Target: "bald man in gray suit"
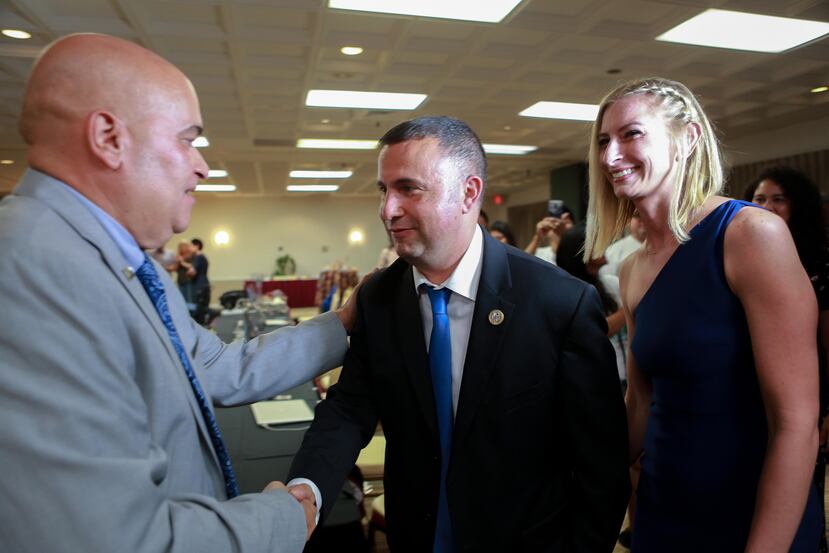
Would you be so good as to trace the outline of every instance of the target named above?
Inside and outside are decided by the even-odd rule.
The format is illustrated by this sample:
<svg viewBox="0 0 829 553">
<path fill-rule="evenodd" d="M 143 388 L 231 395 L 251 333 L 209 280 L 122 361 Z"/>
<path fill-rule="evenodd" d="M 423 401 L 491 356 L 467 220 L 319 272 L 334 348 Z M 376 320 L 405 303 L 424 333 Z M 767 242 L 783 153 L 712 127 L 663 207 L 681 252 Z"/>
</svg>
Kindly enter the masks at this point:
<svg viewBox="0 0 829 553">
<path fill-rule="evenodd" d="M 29 145 L 29 167 L 14 191 L 0 206 L 0 363 L 0 550 L 12 552 L 285 552 L 302 550 L 315 513 L 312 505 L 295 500 L 280 482 L 271 483 L 262 493 L 235 496 L 232 470 L 212 418 L 213 405 L 237 405 L 271 397 L 341 363 L 353 307 L 244 343 L 225 344 L 191 320 L 183 300 L 163 268 L 146 260 L 143 250 L 156 248 L 187 227 L 197 181 L 206 177 L 208 167 L 193 143 L 203 127 L 197 98 L 190 82 L 179 70 L 155 54 L 126 41 L 100 35 L 76 35 L 57 40 L 36 61 L 24 98 L 20 130 Z"/>
</svg>

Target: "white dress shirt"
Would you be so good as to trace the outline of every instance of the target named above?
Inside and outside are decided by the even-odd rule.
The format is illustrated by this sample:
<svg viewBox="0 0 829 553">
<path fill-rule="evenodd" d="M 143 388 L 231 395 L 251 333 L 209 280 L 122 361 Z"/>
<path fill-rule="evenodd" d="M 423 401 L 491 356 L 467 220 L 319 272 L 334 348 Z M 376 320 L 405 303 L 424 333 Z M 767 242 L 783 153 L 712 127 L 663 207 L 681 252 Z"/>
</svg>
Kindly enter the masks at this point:
<svg viewBox="0 0 829 553">
<path fill-rule="evenodd" d="M 456 414 L 465 360 L 480 277 L 483 243 L 483 237 L 480 227 L 476 226 L 474 235 L 466 251 L 455 270 L 444 283 L 432 283 L 414 267 L 412 267 L 415 288 L 419 295 L 419 303 L 423 325 L 425 343 L 428 352 L 433 323 L 431 302 L 427 293 L 419 289 L 422 283 L 437 289 L 447 288 L 452 291 L 447 304 L 451 340 L 453 413 Z"/>
</svg>

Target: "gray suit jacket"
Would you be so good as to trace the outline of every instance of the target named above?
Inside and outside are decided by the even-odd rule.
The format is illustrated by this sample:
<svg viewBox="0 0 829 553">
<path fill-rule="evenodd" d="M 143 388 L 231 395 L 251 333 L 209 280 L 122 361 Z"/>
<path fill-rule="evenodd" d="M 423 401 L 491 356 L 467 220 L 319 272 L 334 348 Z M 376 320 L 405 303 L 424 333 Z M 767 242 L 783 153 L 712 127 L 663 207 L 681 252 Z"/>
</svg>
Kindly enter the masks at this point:
<svg viewBox="0 0 829 553">
<path fill-rule="evenodd" d="M 0 203 L 0 418 L 0 549 L 11 552 L 248 552 L 301 551 L 305 536 L 304 514 L 298 503 L 285 492 L 252 493 L 226 502 L 221 470 L 189 383 L 165 329 L 138 279 L 130 276 L 121 252 L 91 213 L 71 193 L 37 172 L 28 171 L 14 193 Z M 165 271 L 157 267 L 167 291 L 172 316 L 205 391 L 218 406 L 242 404 L 273 396 L 341 363 L 346 347 L 346 332 L 333 313 L 244 343 L 225 344 L 191 320 L 181 296 Z"/>
</svg>

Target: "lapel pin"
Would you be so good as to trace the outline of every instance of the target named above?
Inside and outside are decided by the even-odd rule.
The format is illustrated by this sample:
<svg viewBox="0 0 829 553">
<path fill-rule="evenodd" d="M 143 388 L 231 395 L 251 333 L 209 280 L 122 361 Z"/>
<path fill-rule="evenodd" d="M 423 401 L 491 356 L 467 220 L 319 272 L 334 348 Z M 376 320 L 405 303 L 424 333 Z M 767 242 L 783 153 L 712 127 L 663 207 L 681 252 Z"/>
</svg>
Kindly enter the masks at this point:
<svg viewBox="0 0 829 553">
<path fill-rule="evenodd" d="M 503 322 L 505 318 L 504 314 L 501 310 L 497 309 L 493 309 L 493 310 L 489 312 L 488 319 L 490 323 L 495 326 L 499 325 Z"/>
<path fill-rule="evenodd" d="M 135 275 L 133 268 L 128 266 L 129 267 L 124 268 L 123 271 L 124 276 L 129 280 L 131 280 Z"/>
</svg>

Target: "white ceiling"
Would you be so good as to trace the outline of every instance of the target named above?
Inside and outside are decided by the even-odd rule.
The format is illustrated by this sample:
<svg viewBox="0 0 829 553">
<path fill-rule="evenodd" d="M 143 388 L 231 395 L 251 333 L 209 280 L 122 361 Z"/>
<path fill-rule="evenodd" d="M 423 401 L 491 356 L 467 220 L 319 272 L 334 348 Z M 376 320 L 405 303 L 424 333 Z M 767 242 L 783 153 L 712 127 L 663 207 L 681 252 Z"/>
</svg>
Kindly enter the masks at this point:
<svg viewBox="0 0 829 553">
<path fill-rule="evenodd" d="M 423 114 L 447 114 L 467 120 L 485 142 L 538 145 L 539 151 L 524 157 L 490 156 L 489 192 L 509 193 L 547 182 L 550 169 L 585 158 L 589 124 L 518 117 L 518 112 L 540 100 L 595 103 L 620 80 L 656 74 L 682 81 L 698 94 L 727 141 L 829 116 L 829 93 L 811 94 L 808 89 L 829 82 L 829 38 L 783 54 L 760 54 L 655 42 L 654 37 L 706 8 L 715 7 L 829 22 L 829 1 L 813 0 L 525 0 L 499 25 L 339 11 L 327 8 L 327 0 L 0 0 L 0 27 L 27 29 L 34 37 L 26 42 L 0 36 L 0 159 L 13 159 L 15 165 L 0 165 L 0 193 L 11 189 L 25 166 L 25 148 L 15 129 L 25 79 L 38 49 L 57 37 L 74 32 L 101 32 L 124 37 L 152 49 L 181 68 L 195 82 L 211 147 L 202 150 L 212 168 L 226 168 L 240 195 L 284 195 L 290 169 L 354 169 L 354 176 L 343 182 L 338 195 L 375 195 L 375 153 L 295 149 L 297 137 L 376 139 L 400 120 Z M 312 88 L 426 93 L 430 96 L 417 111 L 392 112 L 304 107 L 305 92 Z M 345 44 L 365 47 L 363 55 L 349 58 L 338 51 Z"/>
</svg>

